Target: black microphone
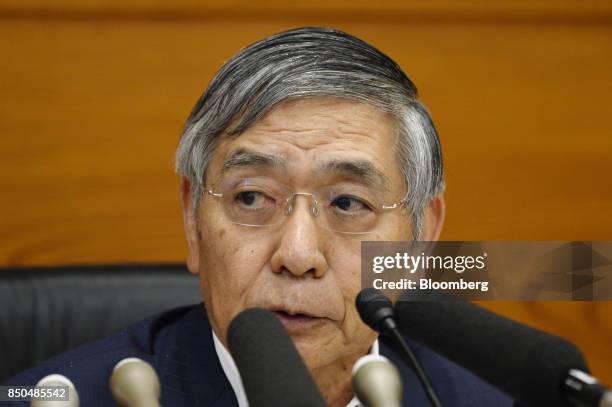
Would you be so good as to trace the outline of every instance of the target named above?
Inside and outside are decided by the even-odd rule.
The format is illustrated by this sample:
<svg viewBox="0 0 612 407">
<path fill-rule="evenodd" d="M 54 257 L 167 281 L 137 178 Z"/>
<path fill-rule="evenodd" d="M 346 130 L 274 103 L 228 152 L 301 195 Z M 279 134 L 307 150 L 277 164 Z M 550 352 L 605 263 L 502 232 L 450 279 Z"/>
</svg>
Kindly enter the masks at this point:
<svg viewBox="0 0 612 407">
<path fill-rule="evenodd" d="M 400 332 L 421 343 L 477 375 L 511 396 L 522 406 L 610 406 L 605 400 L 610 398 L 610 392 L 589 375 L 585 360 L 577 347 L 565 339 L 546 333 L 493 313 L 471 303 L 435 293 L 430 294 L 426 301 L 410 301 L 415 298 L 413 292 L 405 291 L 396 302 L 395 309 Z"/>
<path fill-rule="evenodd" d="M 408 364 L 412 367 L 424 390 L 432 406 L 437 407 L 441 407 L 441 403 L 422 366 L 414 353 L 399 331 L 398 326 L 395 320 L 395 314 L 393 306 L 390 300 L 379 290 L 372 288 L 366 288 L 361 291 L 356 298 L 356 307 L 362 320 L 374 330 L 383 334 L 390 336 L 400 350 L 402 355 Z"/>
<path fill-rule="evenodd" d="M 242 312 L 235 317 L 230 324 L 227 337 L 230 350 L 241 376 L 250 406 L 255 407 L 322 407 L 327 406 L 325 402 L 287 332 L 276 315 L 264 309 L 252 308 Z"/>
</svg>

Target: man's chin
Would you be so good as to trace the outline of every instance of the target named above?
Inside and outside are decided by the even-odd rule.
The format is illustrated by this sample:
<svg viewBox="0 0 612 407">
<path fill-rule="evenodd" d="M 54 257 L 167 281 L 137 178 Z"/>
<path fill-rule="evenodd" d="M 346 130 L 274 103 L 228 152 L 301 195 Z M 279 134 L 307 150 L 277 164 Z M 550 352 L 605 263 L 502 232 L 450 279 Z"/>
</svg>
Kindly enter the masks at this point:
<svg viewBox="0 0 612 407">
<path fill-rule="evenodd" d="M 311 371 L 326 366 L 343 357 L 349 350 L 338 335 L 336 330 L 328 329 L 321 325 L 318 330 L 310 331 L 297 331 L 289 333 L 300 355 L 307 366 Z"/>
</svg>

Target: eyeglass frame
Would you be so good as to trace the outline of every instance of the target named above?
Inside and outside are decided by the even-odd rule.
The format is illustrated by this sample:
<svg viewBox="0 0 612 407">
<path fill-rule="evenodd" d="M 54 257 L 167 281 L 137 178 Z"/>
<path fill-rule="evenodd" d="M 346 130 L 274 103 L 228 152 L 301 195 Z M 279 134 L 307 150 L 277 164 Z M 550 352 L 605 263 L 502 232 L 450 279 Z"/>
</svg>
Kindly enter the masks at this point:
<svg viewBox="0 0 612 407">
<path fill-rule="evenodd" d="M 312 203 L 310 206 L 310 212 L 314 217 L 318 217 L 319 213 L 319 203 L 315 194 L 310 192 L 291 191 L 290 188 L 284 187 L 291 192 L 290 195 L 284 199 L 286 210 L 284 211 L 287 217 L 293 212 L 293 204 L 296 196 L 308 196 L 312 198 Z M 405 198 L 400 201 L 389 205 L 382 204 L 379 209 L 382 211 L 387 211 L 399 208 L 407 204 L 407 198 Z M 265 225 L 246 224 L 230 220 L 231 223 L 241 226 L 250 227 L 271 227 L 276 226 L 282 223 L 282 221 L 277 223 Z M 354 235 L 362 235 L 372 233 L 375 231 L 374 230 L 363 232 L 354 232 L 342 231 L 334 229 L 328 229 L 324 227 L 326 229 L 338 233 Z M 216 198 L 223 198 L 224 196 L 223 192 L 214 192 L 213 188 L 209 187 L 205 187 L 204 190 L 209 195 Z"/>
</svg>

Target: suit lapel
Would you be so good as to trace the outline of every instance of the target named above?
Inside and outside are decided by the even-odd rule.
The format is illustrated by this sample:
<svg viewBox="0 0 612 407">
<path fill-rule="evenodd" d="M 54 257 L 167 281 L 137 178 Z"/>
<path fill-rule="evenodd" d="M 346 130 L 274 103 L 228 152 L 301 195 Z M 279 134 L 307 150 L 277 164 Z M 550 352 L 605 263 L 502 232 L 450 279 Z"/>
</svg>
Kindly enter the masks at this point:
<svg viewBox="0 0 612 407">
<path fill-rule="evenodd" d="M 203 304 L 198 304 L 169 330 L 164 337 L 160 337 L 159 346 L 160 352 L 156 352 L 159 358 L 160 378 L 162 385 L 162 405 L 216 407 L 217 406 L 237 406 L 237 402 L 232 388 L 223 371 L 214 348 L 211 329 Z"/>
</svg>

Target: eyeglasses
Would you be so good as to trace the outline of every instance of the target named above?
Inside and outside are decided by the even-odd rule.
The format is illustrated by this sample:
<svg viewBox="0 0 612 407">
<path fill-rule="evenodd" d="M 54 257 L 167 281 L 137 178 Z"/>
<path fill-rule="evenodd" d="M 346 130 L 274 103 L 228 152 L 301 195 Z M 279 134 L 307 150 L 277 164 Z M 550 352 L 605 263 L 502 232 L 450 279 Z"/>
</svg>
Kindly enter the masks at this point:
<svg viewBox="0 0 612 407">
<path fill-rule="evenodd" d="M 292 213 L 294 204 L 298 196 L 311 199 L 310 211 L 322 228 L 337 232 L 351 234 L 366 234 L 375 231 L 384 213 L 406 205 L 406 200 L 391 204 L 384 204 L 380 198 L 380 191 L 353 184 L 341 184 L 319 188 L 312 192 L 296 192 L 269 178 L 239 178 L 225 180 L 214 188 L 206 188 L 207 194 L 220 200 L 225 214 L 232 223 L 249 227 L 268 227 L 278 225 Z"/>
</svg>

